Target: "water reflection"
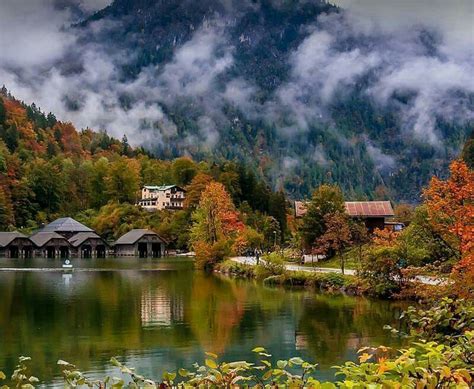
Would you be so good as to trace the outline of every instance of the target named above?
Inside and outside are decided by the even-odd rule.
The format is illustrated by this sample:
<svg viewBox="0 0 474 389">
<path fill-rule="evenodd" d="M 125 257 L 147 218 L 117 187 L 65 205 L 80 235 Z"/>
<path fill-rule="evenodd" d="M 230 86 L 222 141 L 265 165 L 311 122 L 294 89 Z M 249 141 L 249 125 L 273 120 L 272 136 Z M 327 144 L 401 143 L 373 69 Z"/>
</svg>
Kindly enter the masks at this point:
<svg viewBox="0 0 474 389">
<path fill-rule="evenodd" d="M 33 359 L 35 373 L 43 379 L 52 380 L 57 372 L 55 362 L 60 358 L 68 360 L 93 374 L 103 374 L 111 356 L 121 355 L 126 362 L 138 367 L 138 371 L 153 377 L 159 377 L 164 369 L 174 369 L 178 366 L 189 366 L 196 360 L 202 361 L 203 351 L 213 351 L 227 359 L 253 359 L 251 349 L 257 345 L 265 346 L 280 359 L 298 355 L 317 361 L 321 367 L 319 374 L 324 377 L 331 376 L 330 367 L 347 358 L 354 358 L 357 348 L 370 344 L 394 344 L 394 340 L 382 329 L 383 324 L 396 322 L 400 307 L 391 303 L 341 296 L 324 296 L 305 292 L 266 288 L 252 282 L 238 281 L 193 271 L 190 262 L 161 261 L 143 264 L 146 271 L 133 270 L 129 262 L 122 268 L 115 263 L 115 271 L 59 273 L 51 272 L 0 272 L 0 293 L 2 300 L 0 307 L 0 368 L 11 372 L 19 355 L 30 355 Z"/>
</svg>

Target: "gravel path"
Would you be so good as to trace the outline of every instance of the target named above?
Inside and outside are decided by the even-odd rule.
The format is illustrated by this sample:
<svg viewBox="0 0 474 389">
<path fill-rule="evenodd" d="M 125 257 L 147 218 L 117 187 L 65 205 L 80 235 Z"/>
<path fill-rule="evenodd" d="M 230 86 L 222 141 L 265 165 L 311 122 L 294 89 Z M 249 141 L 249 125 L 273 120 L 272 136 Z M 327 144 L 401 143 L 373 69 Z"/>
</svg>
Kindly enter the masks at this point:
<svg viewBox="0 0 474 389">
<path fill-rule="evenodd" d="M 286 264 L 285 267 L 288 271 L 303 271 L 307 272 L 332 273 L 341 273 L 341 269 L 331 268 L 315 267 L 311 267 L 303 266 L 295 264 Z M 445 278 L 438 278 L 430 276 L 416 276 L 415 280 L 428 285 L 441 285 L 447 282 Z M 257 264 L 255 257 L 234 257 L 230 260 L 243 264 L 254 266 Z M 356 275 L 356 271 L 352 269 L 345 269 L 345 275 Z"/>
</svg>

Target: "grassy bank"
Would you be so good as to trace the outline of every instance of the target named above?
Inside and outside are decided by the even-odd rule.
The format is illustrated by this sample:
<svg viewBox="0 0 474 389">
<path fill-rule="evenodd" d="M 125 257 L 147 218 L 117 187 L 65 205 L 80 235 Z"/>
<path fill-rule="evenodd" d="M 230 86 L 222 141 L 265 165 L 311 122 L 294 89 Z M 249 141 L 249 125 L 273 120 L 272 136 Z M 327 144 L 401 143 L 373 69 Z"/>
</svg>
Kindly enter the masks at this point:
<svg viewBox="0 0 474 389">
<path fill-rule="evenodd" d="M 260 265 L 254 266 L 246 264 L 242 264 L 231 260 L 227 260 L 217 265 L 214 271 L 233 277 L 252 279 L 256 279 L 262 281 L 264 285 L 272 286 L 299 287 L 328 292 L 340 292 L 355 295 L 363 294 L 364 292 L 357 277 L 336 273 L 314 273 L 302 271 L 288 271 L 278 264 L 273 264 L 270 266 Z"/>
</svg>

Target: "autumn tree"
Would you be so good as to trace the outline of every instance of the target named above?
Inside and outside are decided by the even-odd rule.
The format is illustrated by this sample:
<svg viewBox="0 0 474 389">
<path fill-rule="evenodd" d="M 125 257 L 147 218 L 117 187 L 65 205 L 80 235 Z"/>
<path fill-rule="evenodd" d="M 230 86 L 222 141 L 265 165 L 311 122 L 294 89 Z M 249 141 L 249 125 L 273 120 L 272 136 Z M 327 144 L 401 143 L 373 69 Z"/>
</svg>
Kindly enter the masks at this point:
<svg viewBox="0 0 474 389">
<path fill-rule="evenodd" d="M 435 228 L 442 234 L 457 248 L 460 257 L 464 258 L 474 250 L 474 172 L 468 168 L 465 162 L 461 161 L 454 161 L 450 167 L 450 176 L 447 180 L 443 180 L 433 177 L 428 188 L 423 193 L 424 198 L 427 206 L 430 219 Z"/>
<path fill-rule="evenodd" d="M 221 183 L 211 182 L 202 193 L 199 205 L 192 215 L 193 223 L 191 231 L 191 240 L 196 253 L 197 265 L 204 268 L 213 266 L 217 262 L 223 259 L 227 253 L 237 232 L 243 229 L 244 225 L 241 221 L 229 194 Z"/>
<path fill-rule="evenodd" d="M 301 228 L 300 226 L 303 243 L 307 248 L 312 247 L 317 239 L 325 233 L 326 229 L 326 215 L 344 212 L 344 201 L 342 191 L 338 186 L 328 185 L 321 185 L 314 193 L 307 207 L 307 211 L 302 221 Z"/>
<path fill-rule="evenodd" d="M 351 232 L 349 224 L 349 217 L 346 213 L 340 212 L 326 214 L 324 218 L 325 226 L 325 232 L 319 237 L 317 239 L 315 243 L 315 249 L 317 254 L 328 255 L 333 252 L 335 252 L 339 255 L 341 270 L 344 275 L 345 265 L 344 250 L 352 243 L 351 236 Z"/>
<path fill-rule="evenodd" d="M 186 196 L 184 204 L 185 208 L 195 208 L 199 203 L 202 194 L 206 188 L 213 180 L 211 176 L 205 173 L 199 172 L 192 180 L 190 184 L 186 186 Z"/>
<path fill-rule="evenodd" d="M 423 193 L 431 222 L 436 230 L 458 251 L 460 260 L 454 271 L 454 275 L 462 289 L 470 295 L 474 295 L 474 172 L 462 161 L 454 161 L 450 167 L 450 177 L 446 180 L 441 180 L 435 177 L 431 181 L 429 186 Z"/>
<path fill-rule="evenodd" d="M 370 237 L 367 228 L 365 224 L 362 220 L 350 220 L 350 231 L 352 243 L 357 247 L 358 251 L 358 255 L 359 265 L 363 259 L 363 249 L 366 244 L 370 242 Z"/>
<path fill-rule="evenodd" d="M 250 227 L 246 227 L 239 232 L 235 240 L 233 247 L 234 252 L 240 255 L 250 252 L 254 253 L 256 249 L 261 249 L 264 242 L 264 235 L 261 233 Z"/>
<path fill-rule="evenodd" d="M 211 182 L 202 193 L 198 208 L 194 212 L 192 217 L 194 222 L 191 235 L 193 241 L 203 241 L 212 244 L 221 239 L 225 239 L 243 228 L 243 223 L 239 220 L 239 215 L 228 193 L 221 183 Z"/>
<path fill-rule="evenodd" d="M 396 221 L 402 223 L 406 226 L 408 226 L 411 222 L 414 215 L 415 209 L 413 205 L 403 203 L 396 206 L 395 205 L 394 212 Z"/>
</svg>

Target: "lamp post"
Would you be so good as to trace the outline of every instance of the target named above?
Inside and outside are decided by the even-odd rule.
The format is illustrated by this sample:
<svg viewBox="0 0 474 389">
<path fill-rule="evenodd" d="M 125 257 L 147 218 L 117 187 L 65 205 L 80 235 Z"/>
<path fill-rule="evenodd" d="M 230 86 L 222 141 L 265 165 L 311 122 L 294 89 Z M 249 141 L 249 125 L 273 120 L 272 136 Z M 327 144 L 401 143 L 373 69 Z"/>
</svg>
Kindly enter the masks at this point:
<svg viewBox="0 0 474 389">
<path fill-rule="evenodd" d="M 276 250 L 277 238 L 277 231 L 273 231 L 274 237 L 274 250 Z"/>
</svg>

